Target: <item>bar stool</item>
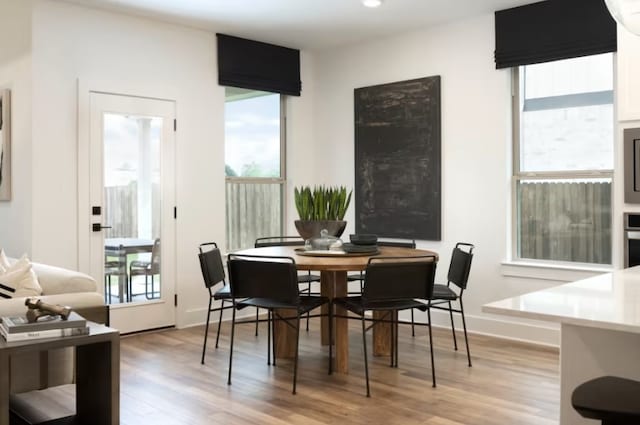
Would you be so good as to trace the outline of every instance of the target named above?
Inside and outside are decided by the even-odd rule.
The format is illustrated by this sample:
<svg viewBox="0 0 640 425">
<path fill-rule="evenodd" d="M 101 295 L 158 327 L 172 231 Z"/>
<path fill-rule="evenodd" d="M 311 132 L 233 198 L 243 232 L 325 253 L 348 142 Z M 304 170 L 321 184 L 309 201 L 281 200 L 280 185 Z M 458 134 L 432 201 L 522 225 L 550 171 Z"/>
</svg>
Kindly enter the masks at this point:
<svg viewBox="0 0 640 425">
<path fill-rule="evenodd" d="M 571 401 L 573 407 L 582 417 L 601 420 L 602 425 L 636 425 L 640 423 L 640 381 L 611 376 L 603 376 L 586 382 L 578 386 L 573 392 Z"/>
</svg>

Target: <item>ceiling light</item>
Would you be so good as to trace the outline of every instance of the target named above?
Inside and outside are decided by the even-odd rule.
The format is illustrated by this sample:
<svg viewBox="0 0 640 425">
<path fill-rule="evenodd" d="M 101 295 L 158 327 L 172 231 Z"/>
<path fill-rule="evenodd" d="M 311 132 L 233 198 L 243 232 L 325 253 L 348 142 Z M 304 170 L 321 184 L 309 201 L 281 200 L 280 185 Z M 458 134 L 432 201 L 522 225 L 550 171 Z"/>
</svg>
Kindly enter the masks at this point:
<svg viewBox="0 0 640 425">
<path fill-rule="evenodd" d="M 615 20 L 629 31 L 640 36 L 640 0 L 604 0 L 611 14 Z"/>
<path fill-rule="evenodd" d="M 362 0 L 362 4 L 367 7 L 371 8 L 375 8 L 380 6 L 382 4 L 382 0 Z"/>
</svg>

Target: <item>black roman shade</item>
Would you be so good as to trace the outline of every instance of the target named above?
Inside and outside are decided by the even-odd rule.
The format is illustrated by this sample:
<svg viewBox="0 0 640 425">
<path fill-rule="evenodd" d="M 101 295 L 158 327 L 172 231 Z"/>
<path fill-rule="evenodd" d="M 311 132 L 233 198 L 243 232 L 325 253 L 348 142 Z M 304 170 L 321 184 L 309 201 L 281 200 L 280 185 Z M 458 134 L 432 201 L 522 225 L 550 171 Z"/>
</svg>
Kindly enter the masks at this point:
<svg viewBox="0 0 640 425">
<path fill-rule="evenodd" d="M 218 80 L 220 85 L 272 92 L 290 95 L 299 96 L 301 91 L 300 70 L 300 54 L 298 50 L 217 33 L 218 65 Z"/>
<path fill-rule="evenodd" d="M 548 0 L 527 5 L 495 12 L 495 60 L 497 69 L 570 58 L 617 51 L 616 24 L 607 9 L 604 0 Z"/>
</svg>

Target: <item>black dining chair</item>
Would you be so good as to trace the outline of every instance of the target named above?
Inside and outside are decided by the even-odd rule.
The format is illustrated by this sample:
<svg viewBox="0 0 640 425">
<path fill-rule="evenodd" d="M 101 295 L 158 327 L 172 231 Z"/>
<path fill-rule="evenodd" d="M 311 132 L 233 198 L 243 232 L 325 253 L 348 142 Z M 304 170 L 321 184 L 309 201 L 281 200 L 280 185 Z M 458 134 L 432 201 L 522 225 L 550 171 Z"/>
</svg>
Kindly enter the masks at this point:
<svg viewBox="0 0 640 425">
<path fill-rule="evenodd" d="M 126 264 L 119 260 L 109 260 L 105 254 L 104 273 L 104 288 L 105 304 L 111 304 L 112 288 L 112 284 L 111 277 L 115 275 L 118 279 L 119 292 L 118 295 L 120 300 L 124 301 L 124 296 L 123 292 L 126 290 L 125 285 L 122 281 L 124 280 L 123 277 L 127 276 Z M 120 245 L 120 251 L 122 251 L 122 245 Z"/>
<path fill-rule="evenodd" d="M 255 248 L 279 246 L 296 246 L 303 247 L 305 243 L 304 239 L 299 236 L 273 236 L 271 237 L 264 237 L 256 239 L 254 246 Z M 310 270 L 305 273 L 299 273 L 297 278 L 300 285 L 307 286 L 300 289 L 301 293 L 305 293 L 308 295 L 319 295 L 319 294 L 311 292 L 311 284 L 315 282 L 320 282 L 320 275 L 312 274 Z M 309 317 L 307 317 L 306 324 L 306 331 L 309 332 Z M 257 325 L 256 328 L 255 335 L 257 336 L 258 332 Z M 256 320 L 258 316 L 258 312 L 256 310 Z"/>
<path fill-rule="evenodd" d="M 267 257 L 263 256 L 228 254 L 228 265 L 232 302 L 234 307 L 232 317 L 231 342 L 228 375 L 228 384 L 231 385 L 232 364 L 236 319 L 236 311 L 246 307 L 256 307 L 268 310 L 270 320 L 268 328 L 268 341 L 267 345 L 268 357 L 267 363 L 270 364 L 270 355 L 271 333 L 275 328 L 275 321 L 283 321 L 288 326 L 292 326 L 296 331 L 296 336 L 292 393 L 296 395 L 300 317 L 316 308 L 326 304 L 331 304 L 329 298 L 320 296 L 301 295 L 299 291 L 295 260 L 290 257 Z M 329 350 L 329 375 L 332 371 L 332 347 L 330 343 Z M 329 333 L 332 338 L 332 319 L 331 308 L 329 308 Z M 282 310 L 289 310 L 293 315 L 285 317 L 281 315 Z M 275 337 L 273 348 L 275 366 Z"/>
<path fill-rule="evenodd" d="M 199 245 L 199 252 L 198 256 L 200 264 L 204 284 L 209 293 L 209 300 L 201 360 L 201 364 L 204 364 L 209 328 L 210 319 L 211 313 L 219 311 L 218 327 L 217 327 L 215 348 L 218 348 L 222 316 L 224 310 L 233 308 L 230 288 L 225 279 L 225 274 L 221 255 L 216 242 L 207 242 Z M 213 308 L 213 301 L 220 301 L 220 306 Z M 213 288 L 220 284 L 223 285 L 216 290 Z M 230 303 L 225 307 L 225 301 Z"/>
<path fill-rule="evenodd" d="M 416 249 L 416 244 L 415 240 L 394 240 L 378 239 L 377 246 L 386 247 L 396 247 L 409 248 Z M 362 293 L 363 288 L 364 276 L 364 272 L 360 271 L 359 273 L 348 274 L 347 278 L 348 282 L 352 282 L 357 281 L 360 283 L 360 289 L 359 293 Z M 358 292 L 351 291 L 349 294 L 358 294 Z"/>
<path fill-rule="evenodd" d="M 460 314 L 462 319 L 468 362 L 468 367 L 472 366 L 467 333 L 466 322 L 462 297 L 464 292 L 467 288 L 473 255 L 474 245 L 469 243 L 458 242 L 452 252 L 452 255 L 447 277 L 447 284 L 435 284 L 432 298 L 428 302 L 431 308 L 448 311 L 450 316 L 451 325 L 454 343 L 454 350 L 458 350 L 453 314 L 454 312 Z M 457 300 L 459 304 L 459 309 L 453 308 L 451 304 Z M 454 289 L 457 288 L 458 292 Z"/>
<path fill-rule="evenodd" d="M 334 298 L 333 304 L 341 307 L 357 315 L 361 319 L 367 396 L 370 397 L 369 373 L 368 368 L 366 333 L 367 329 L 366 321 L 373 320 L 373 327 L 377 323 L 382 322 L 391 323 L 391 365 L 397 368 L 398 360 L 398 340 L 397 335 L 398 311 L 416 309 L 428 312 L 428 323 L 418 324 L 428 326 L 432 376 L 432 386 L 436 387 L 435 368 L 429 305 L 418 300 L 432 298 L 437 258 L 432 254 L 412 257 L 373 257 L 369 259 L 364 277 L 363 295 Z M 391 312 L 380 319 L 368 319 L 366 315 L 368 311 Z M 355 318 L 351 316 L 344 316 L 348 318 Z"/>
<path fill-rule="evenodd" d="M 161 261 L 160 244 L 160 239 L 156 237 L 152 248 L 151 257 L 149 261 L 136 260 L 131 262 L 129 266 L 129 280 L 128 284 L 129 290 L 129 300 L 131 301 L 134 295 L 132 291 L 133 277 L 142 275 L 145 276 L 145 297 L 148 299 L 160 298 L 160 288 L 156 294 L 154 276 L 160 274 Z M 149 279 L 150 277 L 151 291 L 149 291 Z"/>
<path fill-rule="evenodd" d="M 602 425 L 640 425 L 640 382 L 630 379 L 612 376 L 603 376 L 588 381 L 581 384 L 573 390 L 571 401 L 573 408 L 584 418 L 600 420 Z"/>
</svg>

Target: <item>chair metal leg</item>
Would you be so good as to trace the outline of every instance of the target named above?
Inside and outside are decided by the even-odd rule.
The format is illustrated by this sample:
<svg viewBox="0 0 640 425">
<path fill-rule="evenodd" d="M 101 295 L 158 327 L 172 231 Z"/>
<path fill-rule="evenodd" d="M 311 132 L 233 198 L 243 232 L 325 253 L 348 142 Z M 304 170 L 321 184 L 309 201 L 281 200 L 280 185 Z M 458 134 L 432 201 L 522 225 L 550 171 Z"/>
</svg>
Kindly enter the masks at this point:
<svg viewBox="0 0 640 425">
<path fill-rule="evenodd" d="M 451 305 L 451 301 L 449 301 L 448 304 L 449 311 L 450 315 L 451 327 L 453 336 L 454 344 L 454 348 L 456 351 L 458 350 L 456 334 L 453 316 L 452 306 Z"/>
<path fill-rule="evenodd" d="M 329 375 L 333 374 L 332 373 L 332 369 L 333 365 L 332 361 L 333 351 L 333 305 L 330 303 L 328 307 L 328 314 L 329 342 Z"/>
<path fill-rule="evenodd" d="M 267 324 L 268 340 L 267 349 L 268 353 L 267 364 L 270 365 L 271 363 L 271 327 L 269 324 L 271 320 L 272 309 L 268 309 L 268 326 Z"/>
<path fill-rule="evenodd" d="M 411 309 L 411 321 L 412 337 L 415 337 L 415 328 L 414 313 L 414 309 Z"/>
<path fill-rule="evenodd" d="M 296 394 L 297 373 L 298 365 L 299 344 L 300 324 L 300 313 L 298 309 L 297 313 L 296 322 L 296 348 L 294 362 L 293 390 L 291 394 Z"/>
<path fill-rule="evenodd" d="M 430 350 L 431 363 L 432 373 L 432 385 L 435 389 L 436 385 L 435 368 L 434 355 L 433 344 L 432 331 L 432 327 L 430 309 L 427 309 L 428 319 L 429 340 Z"/>
<path fill-rule="evenodd" d="M 127 287 L 127 291 L 126 300 L 130 302 L 132 301 L 132 295 L 133 297 L 132 290 L 132 283 L 133 277 L 131 274 L 128 276 Z"/>
<path fill-rule="evenodd" d="M 394 312 L 390 312 L 391 321 L 390 322 L 390 367 L 394 367 L 395 365 L 395 331 Z"/>
<path fill-rule="evenodd" d="M 399 344 L 399 335 L 398 328 L 399 330 L 398 315 L 398 311 L 394 312 L 395 328 L 395 365 L 396 369 L 398 366 L 398 362 L 399 348 L 398 350 Z"/>
<path fill-rule="evenodd" d="M 256 308 L 256 319 L 255 330 L 255 334 L 256 338 L 258 336 L 259 316 L 259 308 Z"/>
<path fill-rule="evenodd" d="M 154 276 L 152 273 L 151 278 L 151 291 L 149 294 L 148 287 L 148 277 L 145 273 L 145 297 L 149 300 L 156 299 L 155 292 L 155 283 Z"/>
<path fill-rule="evenodd" d="M 309 330 L 309 329 L 310 311 L 308 311 L 306 315 L 306 332 L 310 331 Z M 308 285 L 308 294 L 311 295 L 311 282 L 309 282 Z"/>
<path fill-rule="evenodd" d="M 232 312 L 232 327 L 231 331 L 230 352 L 229 356 L 228 379 L 228 385 L 231 385 L 232 362 L 232 361 L 234 342 L 235 321 L 236 313 L 236 307 L 232 300 L 233 305 Z"/>
<path fill-rule="evenodd" d="M 204 364 L 204 362 L 206 350 L 207 341 L 208 337 L 209 325 L 211 310 L 212 298 L 210 297 L 208 308 L 207 318 L 206 321 L 204 338 L 202 354 L 201 360 L 201 364 Z M 216 343 L 216 349 L 217 347 L 217 341 Z"/>
<path fill-rule="evenodd" d="M 366 388 L 367 392 L 366 395 L 368 397 L 370 397 L 369 372 L 368 371 L 367 346 L 366 341 L 366 329 L 364 311 L 361 318 L 362 326 L 363 343 L 364 359 L 365 368 Z"/>
<path fill-rule="evenodd" d="M 218 323 L 217 331 L 215 348 L 217 349 L 219 344 L 220 331 L 221 327 L 222 315 L 223 317 L 224 304 L 225 300 L 223 298 L 221 301 L 220 313 Z"/>
<path fill-rule="evenodd" d="M 273 335 L 272 348 L 272 356 L 273 360 L 272 365 L 276 367 L 276 335 L 275 330 L 276 314 L 272 311 L 271 319 L 268 323 L 267 325 L 269 326 L 271 330 L 271 334 Z"/>
<path fill-rule="evenodd" d="M 461 296 L 459 299 L 460 306 L 463 325 L 465 340 L 466 347 L 468 360 L 468 366 L 472 368 L 472 364 L 471 360 L 467 333 L 466 322 L 465 318 L 463 305 Z"/>
</svg>

